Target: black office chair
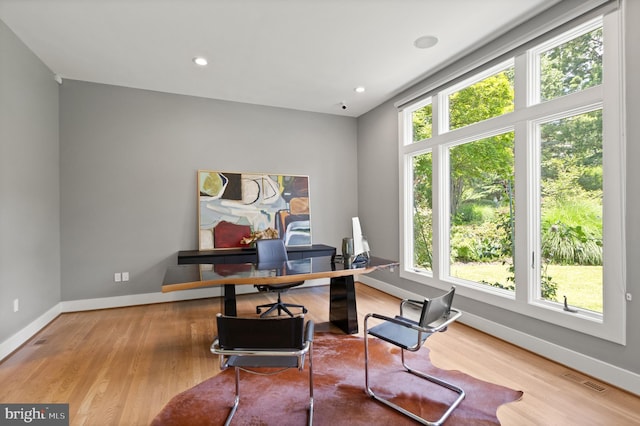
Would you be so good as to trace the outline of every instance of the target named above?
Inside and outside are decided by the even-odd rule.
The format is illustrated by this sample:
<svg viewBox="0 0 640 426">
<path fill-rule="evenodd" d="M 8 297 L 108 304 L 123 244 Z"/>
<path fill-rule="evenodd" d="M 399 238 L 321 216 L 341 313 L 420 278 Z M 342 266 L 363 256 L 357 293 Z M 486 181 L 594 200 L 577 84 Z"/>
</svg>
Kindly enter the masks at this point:
<svg viewBox="0 0 640 426">
<path fill-rule="evenodd" d="M 308 424 L 312 425 L 313 413 L 313 373 L 312 352 L 314 328 L 314 323 L 310 320 L 304 325 L 304 316 L 288 317 L 254 318 L 229 317 L 217 314 L 217 325 L 218 335 L 211 347 L 211 352 L 220 356 L 221 370 L 232 366 L 235 370 L 235 400 L 224 425 L 229 425 L 239 405 L 240 399 L 240 370 L 252 373 L 265 375 L 264 368 L 273 369 L 272 375 L 291 368 L 297 368 L 301 372 L 304 367 L 305 357 L 308 353 L 309 387 L 309 407 Z M 259 368 L 263 371 L 252 371 L 253 368 Z M 277 401 L 274 406 L 278 405 Z"/>
<path fill-rule="evenodd" d="M 288 259 L 287 251 L 283 240 L 279 239 L 264 239 L 256 241 L 258 269 L 267 269 L 282 268 Z M 261 318 L 267 316 L 276 309 L 279 317 L 282 311 L 286 312 L 290 317 L 294 314 L 287 308 L 301 308 L 303 313 L 307 313 L 307 309 L 303 305 L 284 303 L 281 298 L 281 294 L 287 291 L 291 288 L 302 285 L 305 281 L 298 281 L 290 283 L 259 285 L 254 286 L 260 291 L 267 292 L 277 292 L 277 302 L 256 306 L 256 313 L 260 314 L 265 307 L 269 309 L 261 314 Z"/>
<path fill-rule="evenodd" d="M 383 403 L 420 423 L 427 425 L 441 425 L 462 401 L 465 396 L 464 390 L 452 384 L 430 375 L 413 369 L 407 365 L 405 361 L 404 350 L 415 352 L 421 348 L 429 336 L 436 332 L 446 331 L 447 327 L 461 316 L 461 312 L 451 307 L 456 287 L 452 287 L 446 294 L 436 298 L 428 299 L 423 302 L 405 299 L 400 304 L 400 315 L 393 318 L 373 313 L 367 314 L 364 319 L 365 337 L 365 390 L 372 398 Z M 447 409 L 439 419 L 432 421 L 425 419 L 374 393 L 369 384 L 369 365 L 368 335 L 374 336 L 401 348 L 401 358 L 403 366 L 407 372 L 422 378 L 453 391 L 458 395 L 455 401 L 449 405 Z M 420 318 L 417 322 L 404 316 L 404 306 L 414 307 L 421 311 Z M 369 329 L 368 322 L 370 318 L 374 318 L 385 321 Z"/>
</svg>

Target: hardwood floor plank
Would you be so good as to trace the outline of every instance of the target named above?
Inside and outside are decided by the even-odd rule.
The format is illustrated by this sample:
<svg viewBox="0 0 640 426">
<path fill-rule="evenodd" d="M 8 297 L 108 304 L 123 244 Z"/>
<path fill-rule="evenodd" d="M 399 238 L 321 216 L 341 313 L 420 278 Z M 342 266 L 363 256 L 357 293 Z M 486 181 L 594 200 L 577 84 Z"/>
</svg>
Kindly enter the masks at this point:
<svg viewBox="0 0 640 426">
<path fill-rule="evenodd" d="M 0 403 L 70 403 L 71 425 L 147 425 L 172 397 L 219 372 L 218 360 L 208 351 L 215 332 L 215 314 L 220 310 L 220 301 L 216 298 L 85 312 L 62 314 L 19 349 L 0 363 Z M 524 391 L 523 400 L 500 407 L 498 414 L 503 425 L 625 425 L 640 424 L 640 398 L 597 380 L 592 381 L 605 387 L 603 393 L 563 376 L 571 369 L 456 322 L 447 332 L 433 335 L 427 344 L 432 362 L 440 368 L 460 370 L 477 378 Z M 283 295 L 286 301 L 305 305 L 309 311 L 306 317 L 315 321 L 317 331 L 341 332 L 328 322 L 328 286 L 295 289 Z M 397 314 L 399 300 L 362 284 L 356 284 L 360 331 L 365 313 Z M 255 306 L 273 300 L 273 294 L 256 293 L 238 296 L 238 315 L 255 316 Z"/>
</svg>

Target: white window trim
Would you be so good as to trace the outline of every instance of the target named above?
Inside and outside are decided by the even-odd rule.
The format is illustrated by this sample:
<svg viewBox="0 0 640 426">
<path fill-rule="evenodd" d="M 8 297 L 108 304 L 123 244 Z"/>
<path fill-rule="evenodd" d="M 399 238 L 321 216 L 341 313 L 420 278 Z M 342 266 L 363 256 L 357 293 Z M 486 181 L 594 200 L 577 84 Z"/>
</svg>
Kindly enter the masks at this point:
<svg viewBox="0 0 640 426">
<path fill-rule="evenodd" d="M 399 112 L 399 139 L 400 193 L 402 197 L 400 211 L 401 277 L 444 290 L 458 283 L 457 293 L 478 301 L 624 345 L 626 341 L 625 269 L 626 265 L 624 201 L 625 187 L 624 79 L 621 53 L 623 49 L 622 41 L 621 12 L 615 11 L 603 17 L 605 47 L 604 66 L 606 71 L 602 85 L 532 106 L 531 92 L 524 100 L 522 96 L 522 75 L 536 71 L 531 69 L 523 69 L 527 63 L 522 54 L 515 58 L 516 76 L 516 104 L 513 112 L 445 133 L 434 128 L 431 139 L 409 144 L 405 142 L 412 137 L 410 112 L 415 106 L 407 103 Z M 599 103 L 606 105 L 603 115 L 604 171 L 604 226 L 605 253 L 603 315 L 581 310 L 577 313 L 566 313 L 558 303 L 536 301 L 530 285 L 517 285 L 515 293 L 454 278 L 448 277 L 448 259 L 442 259 L 441 253 L 448 253 L 444 237 L 448 229 L 446 194 L 442 194 L 443 183 L 447 181 L 447 172 L 442 166 L 447 146 L 469 139 L 477 140 L 484 133 L 500 133 L 496 129 L 515 129 L 516 135 L 515 177 L 518 206 L 516 213 L 516 258 L 529 260 L 537 237 L 527 226 L 535 209 L 530 197 L 532 193 L 530 174 L 531 161 L 521 154 L 536 123 L 554 114 L 567 115 L 567 111 L 592 108 Z M 433 152 L 433 206 L 434 210 L 433 225 L 433 272 L 420 272 L 413 270 L 412 248 L 406 248 L 412 240 L 412 209 L 410 204 L 411 156 L 429 149 Z M 438 110 L 442 108 L 439 96 L 432 96 L 434 127 L 441 125 Z M 529 262 L 518 262 L 515 273 L 521 277 L 530 274 Z"/>
</svg>

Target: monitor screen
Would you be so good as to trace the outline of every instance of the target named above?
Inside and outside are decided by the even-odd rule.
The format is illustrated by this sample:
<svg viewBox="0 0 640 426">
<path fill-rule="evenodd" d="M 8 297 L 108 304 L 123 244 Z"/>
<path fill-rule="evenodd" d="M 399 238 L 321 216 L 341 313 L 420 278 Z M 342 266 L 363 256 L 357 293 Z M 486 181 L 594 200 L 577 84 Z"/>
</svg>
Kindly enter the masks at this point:
<svg viewBox="0 0 640 426">
<path fill-rule="evenodd" d="M 362 260 L 367 260 L 369 256 L 369 247 L 366 239 L 363 235 L 359 219 L 359 217 L 353 217 L 352 220 L 353 253 L 355 261 Z M 357 258 L 360 256 L 360 259 Z"/>
</svg>

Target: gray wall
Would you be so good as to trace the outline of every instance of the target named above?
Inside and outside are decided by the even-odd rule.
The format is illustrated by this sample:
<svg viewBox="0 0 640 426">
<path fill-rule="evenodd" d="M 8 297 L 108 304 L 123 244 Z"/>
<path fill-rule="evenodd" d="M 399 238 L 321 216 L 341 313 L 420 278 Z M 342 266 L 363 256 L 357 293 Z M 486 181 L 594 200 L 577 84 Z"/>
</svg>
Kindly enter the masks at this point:
<svg viewBox="0 0 640 426">
<path fill-rule="evenodd" d="M 336 116 L 184 96 L 82 82 L 65 80 L 60 89 L 60 150 L 62 286 L 62 299 L 66 301 L 132 294 L 159 292 L 166 265 L 177 263 L 177 251 L 197 249 L 197 211 L 196 170 L 201 169 L 309 175 L 310 181 L 313 242 L 337 246 L 350 231 L 350 217 L 357 214 L 356 119 Z M 114 272 L 130 272 L 131 280 L 126 284 L 113 283 Z"/>
<path fill-rule="evenodd" d="M 640 15 L 640 1 L 626 1 L 627 10 L 625 25 L 626 60 L 627 156 L 626 228 L 627 232 L 627 289 L 635 298 L 627 304 L 627 345 L 622 346 L 475 301 L 460 297 L 456 303 L 458 307 L 465 311 L 553 343 L 631 371 L 640 373 L 640 315 L 640 244 L 640 222 L 636 219 L 640 206 L 640 194 L 635 183 L 640 182 L 640 168 L 636 166 L 640 161 L 640 124 L 636 118 L 640 116 L 640 81 L 636 78 L 640 73 L 640 57 L 637 50 L 640 43 L 640 28 L 634 20 Z M 425 80 L 394 99 L 361 116 L 358 121 L 358 145 L 359 215 L 372 246 L 376 253 L 389 258 L 399 258 L 399 215 L 398 126 L 397 111 L 392 102 L 406 96 L 429 81 Z M 428 296 L 436 294 L 435 290 L 409 280 L 401 279 L 398 274 L 379 273 L 371 275 L 407 291 Z"/>
<path fill-rule="evenodd" d="M 0 21 L 0 343 L 24 327 L 55 305 L 60 301 L 60 231 L 58 112 L 58 87 L 53 78 L 52 72 Z M 19 312 L 13 313 L 13 299 L 19 299 Z"/>
</svg>

